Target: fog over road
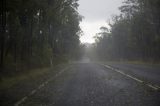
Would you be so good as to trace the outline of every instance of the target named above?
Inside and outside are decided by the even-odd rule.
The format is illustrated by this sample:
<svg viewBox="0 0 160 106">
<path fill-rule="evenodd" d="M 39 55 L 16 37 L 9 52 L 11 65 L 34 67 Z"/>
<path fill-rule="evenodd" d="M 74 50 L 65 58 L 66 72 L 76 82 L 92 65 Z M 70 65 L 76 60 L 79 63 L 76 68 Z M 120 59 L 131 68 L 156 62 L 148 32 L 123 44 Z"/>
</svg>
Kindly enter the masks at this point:
<svg viewBox="0 0 160 106">
<path fill-rule="evenodd" d="M 98 64 L 93 63 L 89 63 L 85 62 L 87 63 L 76 63 L 71 65 L 61 73 L 59 74 L 55 80 L 52 80 L 47 83 L 43 88 L 39 90 L 33 95 L 29 97 L 21 104 L 19 105 L 26 106 L 156 106 L 160 105 L 160 95 L 159 90 L 156 90 L 151 88 L 144 84 L 138 82 L 106 67 Z"/>
</svg>

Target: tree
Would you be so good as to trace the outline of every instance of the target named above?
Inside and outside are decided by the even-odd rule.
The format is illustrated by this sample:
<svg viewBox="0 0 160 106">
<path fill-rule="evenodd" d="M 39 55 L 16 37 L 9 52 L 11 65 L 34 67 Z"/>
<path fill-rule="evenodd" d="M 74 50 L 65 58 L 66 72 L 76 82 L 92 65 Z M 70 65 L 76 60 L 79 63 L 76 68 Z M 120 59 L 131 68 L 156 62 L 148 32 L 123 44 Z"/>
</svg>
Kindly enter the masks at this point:
<svg viewBox="0 0 160 106">
<path fill-rule="evenodd" d="M 113 58 L 111 59 L 122 60 L 136 60 L 159 61 L 160 59 L 160 48 L 159 50 L 160 44 L 160 31 L 159 27 L 160 23 L 160 17 L 159 12 L 160 2 L 157 0 L 153 1 L 149 0 L 125 0 L 120 8 L 121 13 L 119 16 L 115 16 L 113 19 L 113 23 L 111 25 L 111 31 L 110 38 L 112 43 L 109 43 L 110 47 L 107 47 L 108 44 L 106 38 L 102 37 L 100 37 L 100 41 L 96 44 L 101 44 L 101 50 L 106 50 L 107 48 L 111 48 L 109 53 L 107 51 L 103 57 L 105 57 L 108 55 Z"/>
<path fill-rule="evenodd" d="M 64 58 L 71 56 L 75 53 L 79 54 L 76 52 L 79 47 L 80 43 L 79 38 L 79 34 L 80 30 L 79 23 L 81 21 L 81 17 L 77 11 L 78 5 L 78 0 L 26 0 L 28 1 L 22 0 L 3 0 L 2 3 L 3 11 L 1 11 L 2 27 L 1 34 L 0 54 L 1 52 L 1 65 L 5 62 L 6 68 L 10 63 L 10 66 L 23 68 L 27 67 L 31 68 L 45 65 L 49 65 L 50 61 L 56 61 L 61 59 L 62 62 Z"/>
<path fill-rule="evenodd" d="M 5 44 L 4 46 L 5 41 L 5 37 L 6 25 L 6 1 L 5 0 L 1 0 L 0 5 L 1 3 L 0 14 L 0 22 L 1 20 L 0 25 L 1 23 L 0 30 L 1 35 L 0 38 L 1 40 L 0 41 L 1 42 L 0 45 L 0 68 L 3 68 L 4 58 L 4 50 L 5 46 L 4 48 Z"/>
</svg>

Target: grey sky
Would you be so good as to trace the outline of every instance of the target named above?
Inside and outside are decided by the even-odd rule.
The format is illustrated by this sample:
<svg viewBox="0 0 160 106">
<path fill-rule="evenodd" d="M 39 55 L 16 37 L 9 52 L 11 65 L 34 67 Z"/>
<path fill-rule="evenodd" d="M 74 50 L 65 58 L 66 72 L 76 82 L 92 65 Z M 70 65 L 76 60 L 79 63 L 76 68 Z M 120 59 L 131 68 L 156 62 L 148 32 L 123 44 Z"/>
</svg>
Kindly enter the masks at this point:
<svg viewBox="0 0 160 106">
<path fill-rule="evenodd" d="M 85 17 L 81 23 L 80 25 L 84 33 L 84 35 L 80 38 L 82 39 L 80 39 L 82 43 L 88 42 L 89 43 L 93 43 L 94 41 L 93 36 L 97 33 L 98 33 L 100 27 L 103 26 L 108 26 L 107 23 L 108 20 L 112 18 L 110 17 L 115 14 L 119 14 L 120 13 L 118 9 L 118 7 L 122 5 L 122 1 L 125 1 L 123 0 L 79 0 L 79 5 L 80 3 L 79 9 L 80 10 L 78 10 L 81 15 Z"/>
</svg>

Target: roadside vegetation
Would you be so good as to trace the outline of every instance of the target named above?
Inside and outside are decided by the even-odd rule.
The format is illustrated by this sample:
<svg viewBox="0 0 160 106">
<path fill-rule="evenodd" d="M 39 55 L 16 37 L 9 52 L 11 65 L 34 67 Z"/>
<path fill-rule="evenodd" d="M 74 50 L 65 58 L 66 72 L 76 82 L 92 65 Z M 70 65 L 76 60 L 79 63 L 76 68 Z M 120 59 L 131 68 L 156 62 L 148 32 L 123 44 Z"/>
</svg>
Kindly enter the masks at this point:
<svg viewBox="0 0 160 106">
<path fill-rule="evenodd" d="M 93 55 L 102 60 L 123 61 L 134 61 L 137 63 L 141 62 L 142 63 L 146 62 L 151 63 L 159 63 L 160 59 L 160 1 L 158 0 L 125 0 L 122 5 L 119 9 L 121 12 L 121 14 L 113 17 L 112 21 L 110 21 L 110 28 L 103 27 L 103 26 L 99 29 L 102 31 L 95 36 L 96 42 L 92 47 L 94 51 Z"/>
<path fill-rule="evenodd" d="M 68 66 L 68 64 L 64 63 L 65 64 L 60 64 L 53 67 L 48 67 L 40 68 L 32 69 L 25 71 L 19 72 L 19 73 L 17 72 L 5 74 L 1 74 L 0 90 L 4 90 L 13 89 L 15 86 L 15 88 L 20 85 L 23 85 L 27 87 L 25 88 L 29 87 L 33 87 L 32 84 L 32 83 L 36 85 L 35 83 L 39 84 L 41 81 L 42 83 L 46 80 L 52 77 L 54 77 L 54 75 L 58 73 L 62 68 L 63 70 L 63 68 Z M 26 84 L 29 84 L 27 83 L 31 84 L 31 86 Z"/>
<path fill-rule="evenodd" d="M 0 0 L 1 7 L 0 5 L 1 10 L 0 15 L 1 21 L 0 26 L 1 24 L 0 35 L 0 73 L 15 73 L 29 70 L 38 68 L 54 66 L 60 63 L 66 62 L 70 59 L 76 59 L 79 55 L 79 47 L 80 43 L 79 38 L 81 31 L 79 26 L 79 22 L 83 19 L 82 18 L 77 11 L 78 5 L 77 0 Z"/>
<path fill-rule="evenodd" d="M 30 79 L 37 80 L 38 77 L 41 77 L 45 75 L 49 74 L 49 73 L 51 69 L 49 68 L 43 68 L 41 69 L 33 69 L 26 72 L 23 72 L 22 74 L 22 72 L 18 74 L 14 75 L 10 76 L 12 75 L 6 76 L 6 75 L 1 77 L 0 89 L 9 89 L 13 87 L 15 85 L 23 83 L 27 81 L 30 81 Z"/>
</svg>

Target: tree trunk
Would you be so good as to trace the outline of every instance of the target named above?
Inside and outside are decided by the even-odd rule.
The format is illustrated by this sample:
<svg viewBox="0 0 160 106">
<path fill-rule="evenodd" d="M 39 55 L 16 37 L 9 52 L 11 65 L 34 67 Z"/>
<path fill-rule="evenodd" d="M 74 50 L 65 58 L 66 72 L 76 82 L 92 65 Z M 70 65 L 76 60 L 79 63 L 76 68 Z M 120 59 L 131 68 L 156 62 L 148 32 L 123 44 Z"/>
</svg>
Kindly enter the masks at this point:
<svg viewBox="0 0 160 106">
<path fill-rule="evenodd" d="M 5 0 L 1 0 L 1 15 L 0 13 L 1 17 L 0 16 L 1 20 L 0 18 L 1 22 L 1 27 L 0 31 L 1 29 L 0 34 L 1 32 L 0 40 L 1 38 L 0 43 L 1 41 L 0 45 L 1 49 L 0 50 L 1 51 L 0 56 L 0 67 L 3 68 L 4 64 L 4 48 L 5 44 L 4 46 L 5 40 L 4 42 L 5 38 L 4 36 L 5 32 L 6 20 L 6 1 Z"/>
</svg>

